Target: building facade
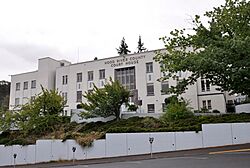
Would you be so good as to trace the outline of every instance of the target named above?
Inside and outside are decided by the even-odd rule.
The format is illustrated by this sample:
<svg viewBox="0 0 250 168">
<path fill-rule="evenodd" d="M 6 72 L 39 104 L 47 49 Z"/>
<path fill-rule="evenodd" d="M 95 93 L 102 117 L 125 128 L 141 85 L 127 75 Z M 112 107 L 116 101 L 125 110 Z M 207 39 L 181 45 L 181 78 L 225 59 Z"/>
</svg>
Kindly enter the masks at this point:
<svg viewBox="0 0 250 168">
<path fill-rule="evenodd" d="M 82 95 L 86 92 L 93 90 L 94 84 L 101 89 L 108 82 L 110 77 L 115 80 L 118 80 L 125 87 L 131 91 L 130 103 L 131 102 L 139 105 L 138 113 L 161 113 L 165 106 L 165 99 L 171 95 L 164 92 L 171 86 L 175 86 L 178 81 L 171 79 L 161 82 L 157 81 L 163 74 L 160 69 L 160 64 L 154 61 L 155 51 L 147 51 L 147 52 L 125 55 L 90 61 L 73 64 L 64 60 L 60 61 L 48 58 L 39 59 L 37 71 L 14 75 L 11 76 L 11 81 L 10 110 L 19 105 L 25 104 L 41 91 L 41 86 L 48 89 L 58 89 L 58 90 L 67 102 L 65 109 L 64 115 L 71 115 L 72 109 L 76 109 L 78 104 L 86 101 Z M 224 114 L 226 111 L 226 102 L 233 98 L 226 93 L 216 90 L 217 87 L 210 84 L 208 80 L 204 79 L 200 79 L 193 85 L 189 86 L 187 91 L 183 94 L 181 96 L 190 102 L 190 106 L 195 110 L 200 110 L 203 108 L 210 110 L 218 110 Z M 179 72 L 178 75 L 180 80 L 191 74 L 187 72 Z"/>
</svg>

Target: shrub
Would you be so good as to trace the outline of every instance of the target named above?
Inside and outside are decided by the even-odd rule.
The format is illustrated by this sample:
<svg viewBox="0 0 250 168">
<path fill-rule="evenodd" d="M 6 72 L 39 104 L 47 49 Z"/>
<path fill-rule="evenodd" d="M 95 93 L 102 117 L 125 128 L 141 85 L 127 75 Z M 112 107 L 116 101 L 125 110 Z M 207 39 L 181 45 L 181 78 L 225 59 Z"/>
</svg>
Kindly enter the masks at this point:
<svg viewBox="0 0 250 168">
<path fill-rule="evenodd" d="M 193 114 L 191 110 L 188 106 L 188 103 L 184 101 L 173 101 L 168 104 L 166 109 L 168 110 L 163 115 L 161 119 L 165 120 L 166 121 L 173 121 L 177 120 L 184 119 L 188 118 L 193 117 Z"/>
<path fill-rule="evenodd" d="M 129 105 L 128 106 L 128 111 L 133 111 L 131 112 L 136 111 L 137 111 L 138 107 L 137 105 L 131 104 Z"/>
<path fill-rule="evenodd" d="M 216 109 L 211 112 L 213 113 L 220 113 L 220 111 Z"/>
</svg>

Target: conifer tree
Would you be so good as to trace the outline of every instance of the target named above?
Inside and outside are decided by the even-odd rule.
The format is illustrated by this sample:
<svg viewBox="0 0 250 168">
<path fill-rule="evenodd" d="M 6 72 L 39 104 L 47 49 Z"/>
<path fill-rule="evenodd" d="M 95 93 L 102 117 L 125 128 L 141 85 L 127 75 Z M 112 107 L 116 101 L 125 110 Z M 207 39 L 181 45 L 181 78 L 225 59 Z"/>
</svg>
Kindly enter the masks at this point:
<svg viewBox="0 0 250 168">
<path fill-rule="evenodd" d="M 140 53 L 145 51 L 147 49 L 144 47 L 144 43 L 141 42 L 141 36 L 139 36 L 138 47 L 137 46 L 138 50 L 137 53 Z"/>
<path fill-rule="evenodd" d="M 124 36 L 122 40 L 121 39 L 121 44 L 119 48 L 117 50 L 118 54 L 121 55 L 125 55 L 131 52 L 132 51 L 128 50 L 128 46 L 125 41 L 125 40 Z"/>
</svg>

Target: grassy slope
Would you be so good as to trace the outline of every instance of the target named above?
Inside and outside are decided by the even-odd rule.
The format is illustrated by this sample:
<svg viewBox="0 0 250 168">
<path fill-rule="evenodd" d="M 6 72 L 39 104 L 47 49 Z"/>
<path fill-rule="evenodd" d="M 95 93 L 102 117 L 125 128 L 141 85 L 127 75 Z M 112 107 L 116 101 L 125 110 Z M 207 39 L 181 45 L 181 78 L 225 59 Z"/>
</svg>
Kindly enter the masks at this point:
<svg viewBox="0 0 250 168">
<path fill-rule="evenodd" d="M 35 143 L 36 139 L 64 139 L 64 140 L 73 138 L 77 140 L 80 145 L 86 146 L 90 146 L 94 139 L 105 138 L 105 133 L 115 133 L 138 132 L 159 132 L 182 131 L 201 131 L 201 124 L 212 123 L 220 123 L 243 122 L 250 122 L 250 114 L 226 114 L 228 115 L 214 116 L 198 116 L 187 119 L 171 122 L 163 121 L 149 117 L 143 118 L 136 117 L 130 118 L 126 120 L 114 121 L 110 121 L 106 123 L 101 122 L 91 123 L 84 123 L 80 124 L 74 123 L 66 123 L 58 126 L 57 130 L 53 132 L 45 132 L 40 134 L 31 132 L 26 136 L 21 134 L 17 131 L 7 132 L 0 135 L 0 144 L 10 145 L 15 144 L 19 144 L 23 145 Z"/>
</svg>

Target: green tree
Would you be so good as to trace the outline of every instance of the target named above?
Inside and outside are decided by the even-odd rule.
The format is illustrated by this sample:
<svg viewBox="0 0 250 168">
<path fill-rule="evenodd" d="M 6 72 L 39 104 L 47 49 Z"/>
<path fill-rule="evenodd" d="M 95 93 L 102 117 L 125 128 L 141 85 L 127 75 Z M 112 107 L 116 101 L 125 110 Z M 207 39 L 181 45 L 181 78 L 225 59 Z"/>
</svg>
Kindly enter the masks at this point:
<svg viewBox="0 0 250 168">
<path fill-rule="evenodd" d="M 2 131 L 6 131 L 11 129 L 12 128 L 17 128 L 26 135 L 31 131 L 34 131 L 38 133 L 42 133 L 46 131 L 53 131 L 55 130 L 57 125 L 63 121 L 61 116 L 59 116 L 63 111 L 63 110 L 65 103 L 63 99 L 58 92 L 59 91 L 53 90 L 49 90 L 42 88 L 42 93 L 39 94 L 34 100 L 27 104 L 23 105 L 19 111 L 6 112 L 1 116 L 4 121 L 1 124 Z"/>
<path fill-rule="evenodd" d="M 124 36 L 122 40 L 121 39 L 121 44 L 117 50 L 118 54 L 121 55 L 126 55 L 132 51 L 128 50 L 128 46 L 125 41 L 125 40 Z"/>
<path fill-rule="evenodd" d="M 146 51 L 144 50 L 148 50 L 144 47 L 144 43 L 142 43 L 141 38 L 141 36 L 139 36 L 138 47 L 137 46 L 138 50 L 137 53 L 140 53 Z"/>
<path fill-rule="evenodd" d="M 165 101 L 166 105 L 166 109 L 164 109 L 164 113 L 165 112 L 161 118 L 164 121 L 175 121 L 177 120 L 184 119 L 188 118 L 193 117 L 193 114 L 190 107 L 188 107 L 188 102 L 183 99 L 178 99 L 177 96 L 173 96 L 168 98 Z"/>
<path fill-rule="evenodd" d="M 163 41 L 166 48 L 166 52 L 156 52 L 155 60 L 162 64 L 161 70 L 164 72 L 168 72 L 166 76 L 161 80 L 164 80 L 170 77 L 177 78 L 179 77 L 175 74 L 179 71 L 187 71 L 192 72 L 191 76 L 184 78 L 176 87 L 172 87 L 170 91 L 178 94 L 183 93 L 189 84 L 194 84 L 197 79 L 201 77 L 207 78 L 213 84 L 221 87 L 221 90 L 250 95 L 250 16 L 250 2 L 243 0 L 226 0 L 225 4 L 216 8 L 212 11 L 207 12 L 203 15 L 209 20 L 207 24 L 203 24 L 200 20 L 200 16 L 196 15 L 193 21 L 194 27 L 193 32 L 189 34 L 185 29 L 172 31 L 170 37 L 159 38 Z"/>
<path fill-rule="evenodd" d="M 0 80 L 0 106 L 1 110 L 5 111 L 7 110 L 9 106 L 9 102 L 10 88 L 10 82 L 2 80 L 1 82 Z"/>
<path fill-rule="evenodd" d="M 93 91 L 89 92 L 84 92 L 86 93 L 82 96 L 87 99 L 87 103 L 82 103 L 82 108 L 86 111 L 81 114 L 84 118 L 98 117 L 97 116 L 105 117 L 114 116 L 115 116 L 117 121 L 118 120 L 120 119 L 120 111 L 121 105 L 126 104 L 127 106 L 128 102 L 128 99 L 130 95 L 130 92 L 122 86 L 119 82 L 120 81 L 113 81 L 110 78 L 110 82 L 105 85 L 104 88 L 97 88 L 95 85 Z"/>
</svg>

